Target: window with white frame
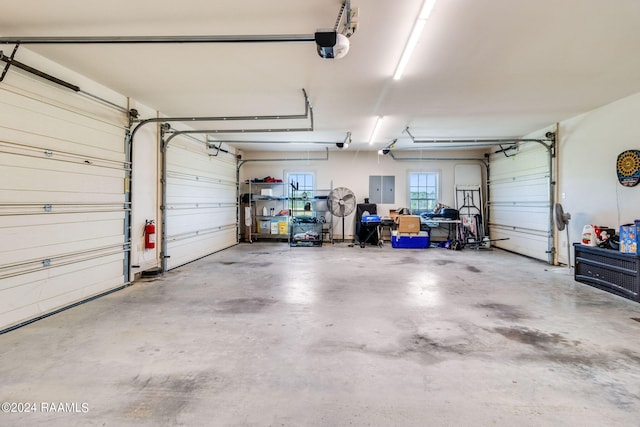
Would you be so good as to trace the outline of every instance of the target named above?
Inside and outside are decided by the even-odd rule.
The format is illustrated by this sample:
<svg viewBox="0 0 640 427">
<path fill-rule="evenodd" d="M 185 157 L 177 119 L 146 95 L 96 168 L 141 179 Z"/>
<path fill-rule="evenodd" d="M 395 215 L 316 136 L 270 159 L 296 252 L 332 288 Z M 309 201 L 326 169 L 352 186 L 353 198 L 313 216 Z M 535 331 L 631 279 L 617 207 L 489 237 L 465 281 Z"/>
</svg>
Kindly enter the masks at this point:
<svg viewBox="0 0 640 427">
<path fill-rule="evenodd" d="M 288 173 L 288 182 L 290 186 L 295 187 L 297 191 L 314 191 L 314 174 L 308 173 L 302 172 L 304 173 Z"/>
<path fill-rule="evenodd" d="M 287 174 L 287 181 L 289 184 L 289 189 L 292 199 L 291 207 L 293 216 L 306 215 L 311 208 L 309 200 L 314 197 L 315 182 L 313 173 L 305 172 L 291 172 Z"/>
<path fill-rule="evenodd" d="M 419 214 L 425 212 L 431 212 L 437 205 L 439 197 L 439 173 L 433 172 L 413 172 L 409 174 L 409 205 L 410 211 L 414 214 Z"/>
</svg>

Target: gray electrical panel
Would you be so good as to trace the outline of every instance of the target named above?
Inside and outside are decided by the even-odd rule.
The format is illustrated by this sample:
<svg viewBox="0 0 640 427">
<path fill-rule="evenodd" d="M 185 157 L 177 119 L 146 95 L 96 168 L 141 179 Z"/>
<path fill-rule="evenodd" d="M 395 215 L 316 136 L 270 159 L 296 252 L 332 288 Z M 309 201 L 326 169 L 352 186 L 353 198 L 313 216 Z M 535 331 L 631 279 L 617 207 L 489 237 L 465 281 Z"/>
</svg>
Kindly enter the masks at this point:
<svg viewBox="0 0 640 427">
<path fill-rule="evenodd" d="M 395 176 L 369 176 L 369 202 L 377 204 L 395 204 Z"/>
</svg>

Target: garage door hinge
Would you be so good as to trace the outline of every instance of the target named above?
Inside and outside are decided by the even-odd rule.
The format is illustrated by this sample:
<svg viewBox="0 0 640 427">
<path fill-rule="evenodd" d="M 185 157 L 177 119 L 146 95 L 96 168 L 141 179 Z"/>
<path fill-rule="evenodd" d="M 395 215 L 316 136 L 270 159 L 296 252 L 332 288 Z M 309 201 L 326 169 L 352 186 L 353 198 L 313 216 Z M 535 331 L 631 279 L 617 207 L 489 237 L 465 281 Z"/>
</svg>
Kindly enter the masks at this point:
<svg viewBox="0 0 640 427">
<path fill-rule="evenodd" d="M 53 151 L 49 150 L 45 150 L 44 152 L 45 156 L 50 157 L 54 156 L 53 155 Z"/>
<path fill-rule="evenodd" d="M 50 204 L 45 204 L 43 207 L 45 212 L 51 212 L 52 210 L 52 205 Z"/>
<path fill-rule="evenodd" d="M 44 259 L 42 262 L 43 266 L 46 267 L 50 266 L 51 264 L 51 260 L 49 259 Z"/>
</svg>

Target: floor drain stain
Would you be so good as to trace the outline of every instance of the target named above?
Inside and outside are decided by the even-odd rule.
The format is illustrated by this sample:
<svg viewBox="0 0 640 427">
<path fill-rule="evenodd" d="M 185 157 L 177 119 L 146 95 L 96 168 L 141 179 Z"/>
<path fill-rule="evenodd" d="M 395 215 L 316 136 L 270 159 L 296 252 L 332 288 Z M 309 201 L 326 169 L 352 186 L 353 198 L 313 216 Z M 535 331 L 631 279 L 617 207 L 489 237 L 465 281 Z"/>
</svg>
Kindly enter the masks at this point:
<svg viewBox="0 0 640 427">
<path fill-rule="evenodd" d="M 640 322 L 640 318 L 634 318 L 636 317 L 630 319 L 638 322 Z"/>
</svg>

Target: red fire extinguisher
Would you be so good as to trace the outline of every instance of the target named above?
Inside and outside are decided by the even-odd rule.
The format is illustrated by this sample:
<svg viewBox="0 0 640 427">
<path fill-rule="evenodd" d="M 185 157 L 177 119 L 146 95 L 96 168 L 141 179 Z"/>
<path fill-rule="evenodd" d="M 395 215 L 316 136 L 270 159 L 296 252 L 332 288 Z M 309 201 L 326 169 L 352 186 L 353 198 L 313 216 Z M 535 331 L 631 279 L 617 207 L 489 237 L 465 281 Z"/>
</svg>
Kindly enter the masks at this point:
<svg viewBox="0 0 640 427">
<path fill-rule="evenodd" d="M 145 237 L 145 249 L 151 249 L 155 248 L 156 238 L 156 230 L 154 220 L 146 220 L 145 223 L 144 233 Z"/>
</svg>

